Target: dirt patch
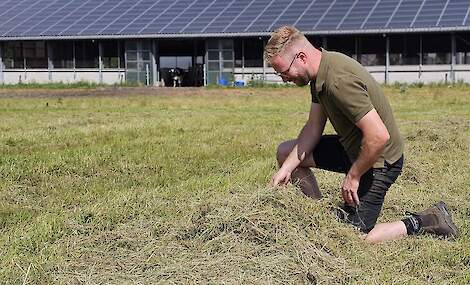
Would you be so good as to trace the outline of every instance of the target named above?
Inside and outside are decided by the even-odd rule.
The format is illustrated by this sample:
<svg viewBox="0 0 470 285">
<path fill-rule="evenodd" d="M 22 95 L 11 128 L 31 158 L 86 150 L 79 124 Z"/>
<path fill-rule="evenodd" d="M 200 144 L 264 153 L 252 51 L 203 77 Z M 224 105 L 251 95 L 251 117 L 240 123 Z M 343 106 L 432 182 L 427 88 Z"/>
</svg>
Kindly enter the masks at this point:
<svg viewBox="0 0 470 285">
<path fill-rule="evenodd" d="M 115 96 L 117 97 L 133 95 L 190 95 L 199 93 L 203 93 L 201 88 L 166 88 L 150 87 L 152 88 L 144 87 L 105 87 L 107 88 L 87 89 L 0 89 L 0 98 L 27 97 L 41 98 L 56 97 L 73 97 L 96 96 Z"/>
<path fill-rule="evenodd" d="M 43 89 L 39 88 L 35 89 L 0 89 L 0 98 L 40 98 L 63 97 L 94 97 L 98 96 L 113 97 L 123 97 L 140 95 L 149 96 L 189 96 L 240 95 L 250 96 L 251 95 L 296 94 L 308 94 L 307 90 L 303 88 L 226 88 L 228 89 L 220 88 L 186 87 L 179 88 L 159 87 L 101 87 L 94 89 L 82 89 L 78 88 L 64 89 Z"/>
</svg>

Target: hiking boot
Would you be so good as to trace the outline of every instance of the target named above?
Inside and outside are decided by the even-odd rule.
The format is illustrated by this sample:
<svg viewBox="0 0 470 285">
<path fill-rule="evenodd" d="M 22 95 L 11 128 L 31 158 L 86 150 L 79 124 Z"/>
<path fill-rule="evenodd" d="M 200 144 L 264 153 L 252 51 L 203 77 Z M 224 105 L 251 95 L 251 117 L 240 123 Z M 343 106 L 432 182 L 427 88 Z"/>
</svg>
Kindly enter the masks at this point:
<svg viewBox="0 0 470 285">
<path fill-rule="evenodd" d="M 443 201 L 441 201 L 433 206 L 421 212 L 414 214 L 415 216 L 419 216 L 422 222 L 421 232 L 434 234 L 446 237 L 458 237 L 459 234 L 456 225 L 453 223 L 451 215 L 446 205 Z"/>
</svg>

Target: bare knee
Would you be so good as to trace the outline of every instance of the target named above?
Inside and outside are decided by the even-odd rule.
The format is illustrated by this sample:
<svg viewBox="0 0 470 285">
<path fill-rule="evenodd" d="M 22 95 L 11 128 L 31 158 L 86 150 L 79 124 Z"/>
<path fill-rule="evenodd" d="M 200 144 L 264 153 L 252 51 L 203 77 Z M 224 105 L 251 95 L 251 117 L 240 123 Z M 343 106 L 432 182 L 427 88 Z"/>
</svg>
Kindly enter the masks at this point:
<svg viewBox="0 0 470 285">
<path fill-rule="evenodd" d="M 295 145 L 295 140 L 290 140 L 282 143 L 278 146 L 276 156 L 279 166 L 281 166 L 287 158 Z"/>
</svg>

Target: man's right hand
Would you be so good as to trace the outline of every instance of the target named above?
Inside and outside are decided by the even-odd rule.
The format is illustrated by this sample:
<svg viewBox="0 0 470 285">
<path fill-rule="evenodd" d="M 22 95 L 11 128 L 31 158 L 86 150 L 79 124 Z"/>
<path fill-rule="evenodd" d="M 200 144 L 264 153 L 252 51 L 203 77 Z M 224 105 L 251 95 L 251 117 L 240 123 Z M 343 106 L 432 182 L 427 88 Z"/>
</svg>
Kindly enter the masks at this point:
<svg viewBox="0 0 470 285">
<path fill-rule="evenodd" d="M 273 176 L 271 179 L 270 183 L 268 184 L 270 188 L 271 187 L 277 186 L 281 184 L 284 185 L 288 183 L 291 177 L 291 172 L 286 170 L 285 169 L 281 167 Z"/>
</svg>

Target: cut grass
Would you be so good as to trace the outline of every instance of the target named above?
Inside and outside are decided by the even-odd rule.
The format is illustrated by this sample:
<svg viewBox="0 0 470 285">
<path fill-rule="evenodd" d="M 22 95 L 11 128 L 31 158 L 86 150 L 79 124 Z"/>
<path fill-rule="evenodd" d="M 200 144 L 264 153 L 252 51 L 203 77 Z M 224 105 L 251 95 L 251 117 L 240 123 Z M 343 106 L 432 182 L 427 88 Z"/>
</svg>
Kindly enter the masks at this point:
<svg viewBox="0 0 470 285">
<path fill-rule="evenodd" d="M 296 136 L 307 117 L 310 100 L 307 89 L 199 89 L 194 96 L 154 96 L 144 95 L 119 97 L 3 98 L 0 102 L 0 284 L 75 284 L 231 283 L 292 283 L 355 284 L 422 283 L 466 284 L 470 281 L 470 255 L 467 218 L 470 214 L 470 157 L 470 89 L 411 87 L 402 92 L 395 88 L 385 88 L 406 143 L 405 171 L 388 193 L 380 221 L 392 221 L 402 218 L 406 210 L 420 210 L 442 199 L 448 203 L 462 236 L 454 242 L 428 236 L 412 237 L 375 246 L 365 244 L 354 229 L 336 221 L 329 213 L 328 208 L 340 202 L 339 187 L 342 176 L 321 171 L 316 173 L 325 198 L 317 202 L 303 197 L 295 187 L 272 190 L 264 186 L 276 168 L 274 153 L 278 143 Z"/>
<path fill-rule="evenodd" d="M 92 89 L 115 86 L 116 87 L 135 87 L 140 85 L 136 83 L 125 82 L 118 84 L 101 84 L 92 82 L 82 81 L 79 82 L 69 83 L 60 82 L 54 83 L 38 83 L 30 82 L 32 83 L 9 84 L 0 84 L 0 89 L 13 89 L 11 90 L 18 89 Z"/>
</svg>

